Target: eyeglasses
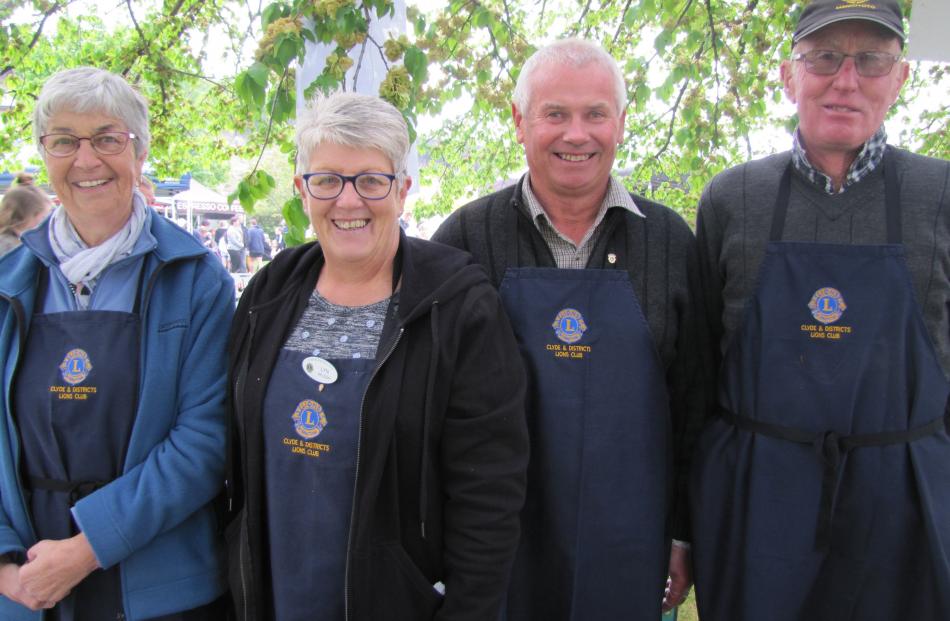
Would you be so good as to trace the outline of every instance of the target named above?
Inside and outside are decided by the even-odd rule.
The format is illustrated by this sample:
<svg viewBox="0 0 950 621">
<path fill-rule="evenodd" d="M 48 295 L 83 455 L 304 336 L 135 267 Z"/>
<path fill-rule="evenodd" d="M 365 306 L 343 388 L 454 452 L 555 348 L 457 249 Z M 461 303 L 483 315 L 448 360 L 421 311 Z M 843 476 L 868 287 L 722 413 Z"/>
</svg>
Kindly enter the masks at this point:
<svg viewBox="0 0 950 621">
<path fill-rule="evenodd" d="M 812 50 L 807 52 L 793 54 L 792 60 L 803 62 L 807 71 L 813 74 L 826 76 L 836 74 L 846 58 L 853 58 L 858 75 L 865 77 L 880 77 L 890 73 L 895 63 L 900 60 L 902 56 L 884 52 L 868 51 L 851 54 L 830 50 Z"/>
<path fill-rule="evenodd" d="M 47 153 L 55 157 L 66 157 L 78 151 L 81 141 L 88 140 L 93 149 L 101 155 L 116 155 L 123 152 L 130 141 L 136 138 L 135 133 L 116 131 L 100 132 L 90 137 L 80 137 L 66 133 L 52 133 L 41 136 L 40 141 Z"/>
<path fill-rule="evenodd" d="M 358 195 L 366 200 L 380 200 L 386 198 L 390 192 L 397 175 L 382 173 L 361 173 L 349 176 L 330 172 L 316 172 L 301 175 L 310 195 L 314 198 L 321 200 L 333 199 L 339 196 L 342 192 L 346 182 L 351 182 Z"/>
</svg>

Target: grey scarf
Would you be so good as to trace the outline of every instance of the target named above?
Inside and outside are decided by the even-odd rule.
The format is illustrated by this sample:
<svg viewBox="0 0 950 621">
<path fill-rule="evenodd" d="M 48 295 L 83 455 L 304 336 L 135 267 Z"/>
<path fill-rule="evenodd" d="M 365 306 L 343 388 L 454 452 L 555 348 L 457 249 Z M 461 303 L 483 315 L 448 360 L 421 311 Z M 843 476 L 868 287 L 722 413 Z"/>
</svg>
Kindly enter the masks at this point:
<svg viewBox="0 0 950 621">
<path fill-rule="evenodd" d="M 88 307 L 89 298 L 102 271 L 112 264 L 130 254 L 143 229 L 147 214 L 144 199 L 136 190 L 133 194 L 131 215 L 122 228 L 111 237 L 97 246 L 89 247 L 81 238 L 67 216 L 64 207 L 55 209 L 50 219 L 49 229 L 49 240 L 54 254 L 59 262 L 60 269 L 67 279 L 74 292 L 79 308 L 84 309 Z"/>
</svg>

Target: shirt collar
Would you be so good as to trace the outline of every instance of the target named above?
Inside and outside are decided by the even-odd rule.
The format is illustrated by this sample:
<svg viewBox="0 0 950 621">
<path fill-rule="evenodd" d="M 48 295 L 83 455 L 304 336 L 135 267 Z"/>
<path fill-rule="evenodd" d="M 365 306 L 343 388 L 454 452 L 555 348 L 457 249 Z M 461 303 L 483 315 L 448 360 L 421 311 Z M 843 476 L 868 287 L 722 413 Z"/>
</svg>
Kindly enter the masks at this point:
<svg viewBox="0 0 950 621">
<path fill-rule="evenodd" d="M 611 175 L 609 179 L 608 190 L 595 218 L 594 226 L 599 224 L 607 210 L 612 207 L 618 207 L 626 210 L 642 218 L 646 217 L 638 207 L 630 194 L 618 180 Z M 521 189 L 532 220 L 537 227 L 540 223 L 539 218 L 543 218 L 553 228 L 551 221 L 536 195 L 534 194 L 529 182 L 530 172 L 523 177 Z"/>
<path fill-rule="evenodd" d="M 875 133 L 862 147 L 849 169 L 841 188 L 837 193 L 841 193 L 864 178 L 878 166 L 882 160 L 886 145 L 886 134 L 883 124 Z M 809 161 L 800 136 L 800 128 L 796 128 L 793 138 L 792 159 L 793 164 L 798 171 L 816 186 L 828 194 L 836 194 L 831 178 L 814 167 Z"/>
</svg>

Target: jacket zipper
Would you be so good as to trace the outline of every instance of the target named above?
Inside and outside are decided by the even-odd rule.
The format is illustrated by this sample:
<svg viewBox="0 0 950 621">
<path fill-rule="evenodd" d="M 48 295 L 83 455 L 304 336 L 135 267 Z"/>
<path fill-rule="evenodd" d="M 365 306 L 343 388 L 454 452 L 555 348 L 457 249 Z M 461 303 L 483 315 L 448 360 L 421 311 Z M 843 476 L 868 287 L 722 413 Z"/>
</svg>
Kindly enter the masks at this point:
<svg viewBox="0 0 950 621">
<path fill-rule="evenodd" d="M 241 520 L 240 532 L 244 534 L 239 541 L 239 561 L 242 589 L 243 619 L 248 621 L 248 607 L 247 603 L 249 584 L 247 573 L 247 563 L 245 559 L 245 547 L 249 547 L 249 535 L 247 523 L 247 511 L 245 510 Z M 241 357 L 248 361 L 242 368 L 235 382 L 234 396 L 235 420 L 242 421 L 244 416 L 243 405 L 243 391 L 246 381 L 249 368 L 249 356 L 245 355 Z M 249 330 L 248 332 L 247 349 L 249 353 L 253 339 L 256 326 L 257 315 L 253 309 L 248 311 Z M 247 455 L 247 446 L 241 446 L 242 454 Z M 239 441 L 247 435 L 239 433 Z M 232 500 L 229 496 L 229 509 Z M 245 492 L 245 503 L 247 494 Z"/>
<path fill-rule="evenodd" d="M 361 441 L 363 428 L 365 400 L 371 386 L 380 369 L 384 366 L 395 350 L 399 343 L 404 332 L 405 328 L 400 329 L 387 353 L 375 368 L 365 389 L 361 400 L 359 412 L 358 438 L 356 456 L 356 467 L 353 488 L 353 496 L 351 504 L 351 510 L 346 549 L 344 600 L 345 611 L 344 620 L 349 621 L 350 617 L 350 578 L 349 574 L 351 561 L 353 532 L 355 521 L 361 449 Z"/>
</svg>

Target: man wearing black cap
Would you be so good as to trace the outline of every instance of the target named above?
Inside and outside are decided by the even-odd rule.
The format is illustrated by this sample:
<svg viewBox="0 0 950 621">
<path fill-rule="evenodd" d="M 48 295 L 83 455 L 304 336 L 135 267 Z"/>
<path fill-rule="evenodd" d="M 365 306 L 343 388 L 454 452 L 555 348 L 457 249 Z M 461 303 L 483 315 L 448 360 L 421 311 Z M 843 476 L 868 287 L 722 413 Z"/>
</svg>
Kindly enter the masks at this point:
<svg viewBox="0 0 950 621">
<path fill-rule="evenodd" d="M 691 489 L 695 580 L 702 621 L 881 621 L 950 619 L 950 438 L 947 427 L 950 363 L 950 164 L 886 145 L 883 122 L 909 72 L 901 56 L 905 36 L 900 4 L 883 0 L 819 0 L 804 8 L 796 30 L 791 58 L 782 64 L 781 75 L 788 98 L 797 105 L 799 123 L 791 150 L 727 170 L 710 182 L 700 203 L 697 232 L 710 325 L 720 344 L 718 410 L 700 440 Z"/>
</svg>

